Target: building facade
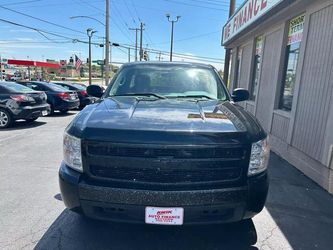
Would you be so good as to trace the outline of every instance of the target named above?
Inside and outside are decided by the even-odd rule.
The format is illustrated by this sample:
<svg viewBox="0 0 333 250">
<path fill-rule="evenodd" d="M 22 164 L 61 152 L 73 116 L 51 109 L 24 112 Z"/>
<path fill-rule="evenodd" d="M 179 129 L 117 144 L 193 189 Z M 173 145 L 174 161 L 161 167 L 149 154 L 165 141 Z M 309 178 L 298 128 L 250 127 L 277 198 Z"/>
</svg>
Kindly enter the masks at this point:
<svg viewBox="0 0 333 250">
<path fill-rule="evenodd" d="M 254 115 L 270 135 L 271 149 L 331 193 L 333 193 L 333 69 L 333 0 L 247 0 L 229 20 L 223 29 L 222 44 L 232 50 L 230 78 L 230 89 L 245 88 L 250 91 L 250 100 L 240 104 Z"/>
</svg>

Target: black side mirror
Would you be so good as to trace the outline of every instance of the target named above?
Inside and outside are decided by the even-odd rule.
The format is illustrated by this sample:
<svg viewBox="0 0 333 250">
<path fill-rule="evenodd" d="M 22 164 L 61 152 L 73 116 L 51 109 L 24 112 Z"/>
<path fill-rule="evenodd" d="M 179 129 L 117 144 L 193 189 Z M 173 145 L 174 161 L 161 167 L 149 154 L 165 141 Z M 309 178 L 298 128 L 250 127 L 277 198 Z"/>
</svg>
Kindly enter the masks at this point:
<svg viewBox="0 0 333 250">
<path fill-rule="evenodd" d="M 96 85 L 91 85 L 87 87 L 87 92 L 89 96 L 98 97 L 96 98 L 101 98 L 101 96 L 102 96 L 104 92 L 102 88 L 100 86 Z"/>
<path fill-rule="evenodd" d="M 238 88 L 234 90 L 232 94 L 232 98 L 234 102 L 239 102 L 248 100 L 250 95 L 248 90 L 242 88 Z"/>
</svg>

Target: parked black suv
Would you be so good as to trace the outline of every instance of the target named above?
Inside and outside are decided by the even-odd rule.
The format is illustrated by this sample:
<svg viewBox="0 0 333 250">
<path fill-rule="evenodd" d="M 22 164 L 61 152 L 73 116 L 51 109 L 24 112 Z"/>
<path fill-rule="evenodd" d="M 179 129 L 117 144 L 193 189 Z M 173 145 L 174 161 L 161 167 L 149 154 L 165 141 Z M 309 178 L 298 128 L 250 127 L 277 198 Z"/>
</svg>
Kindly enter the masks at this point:
<svg viewBox="0 0 333 250">
<path fill-rule="evenodd" d="M 38 117 L 47 115 L 50 111 L 50 106 L 46 103 L 47 97 L 44 92 L 39 92 L 13 82 L 0 82 L 0 128 L 6 128 L 10 126 L 16 120 L 22 119 L 30 122 L 35 121 Z"/>
<path fill-rule="evenodd" d="M 53 114 L 56 109 L 62 113 L 66 113 L 70 110 L 78 108 L 80 104 L 78 96 L 76 92 L 75 91 L 71 91 L 55 84 L 46 82 L 33 81 L 30 81 L 26 82 L 18 82 L 21 84 L 35 90 L 40 91 L 44 91 L 47 95 L 47 100 L 51 107 L 51 113 Z"/>
<path fill-rule="evenodd" d="M 124 222 L 172 225 L 231 222 L 251 218 L 262 210 L 265 202 L 268 188 L 267 165 L 269 154 L 267 135 L 254 117 L 234 102 L 247 100 L 249 91 L 238 89 L 230 96 L 216 70 L 211 66 L 188 63 L 131 63 L 123 65 L 103 94 L 100 87 L 92 85 L 87 90 L 90 95 L 101 97 L 101 101 L 87 107 L 77 115 L 67 128 L 64 135 L 64 160 L 60 166 L 59 175 L 60 187 L 63 201 L 68 208 L 93 218 Z"/>
</svg>

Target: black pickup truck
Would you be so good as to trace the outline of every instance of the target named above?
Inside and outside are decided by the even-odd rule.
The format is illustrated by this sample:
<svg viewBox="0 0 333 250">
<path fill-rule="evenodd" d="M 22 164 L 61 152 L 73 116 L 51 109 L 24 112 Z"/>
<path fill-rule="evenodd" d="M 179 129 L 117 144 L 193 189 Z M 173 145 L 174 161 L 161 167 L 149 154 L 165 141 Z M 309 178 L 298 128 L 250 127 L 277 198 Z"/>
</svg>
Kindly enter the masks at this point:
<svg viewBox="0 0 333 250">
<path fill-rule="evenodd" d="M 251 218 L 262 210 L 266 199 L 268 188 L 267 166 L 269 155 L 269 149 L 266 134 L 255 118 L 236 103 L 248 99 L 248 90 L 236 89 L 231 96 L 213 66 L 190 63 L 152 63 L 146 62 L 125 64 L 120 69 L 104 93 L 99 86 L 93 85 L 87 88 L 89 95 L 101 98 L 98 102 L 88 106 L 80 112 L 64 131 L 64 158 L 59 171 L 59 181 L 63 201 L 68 208 L 91 218 L 115 221 L 167 225 L 173 225 L 234 222 Z"/>
</svg>

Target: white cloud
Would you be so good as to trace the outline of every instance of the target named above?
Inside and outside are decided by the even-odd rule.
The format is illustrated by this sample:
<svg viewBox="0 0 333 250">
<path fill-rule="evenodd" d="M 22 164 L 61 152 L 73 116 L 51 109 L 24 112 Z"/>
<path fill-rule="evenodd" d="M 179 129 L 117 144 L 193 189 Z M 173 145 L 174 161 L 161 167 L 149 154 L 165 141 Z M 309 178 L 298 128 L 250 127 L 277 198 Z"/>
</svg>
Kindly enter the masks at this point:
<svg viewBox="0 0 333 250">
<path fill-rule="evenodd" d="M 67 50 L 64 52 L 74 54 L 79 54 L 82 53 L 80 54 L 86 53 L 80 50 Z"/>
<path fill-rule="evenodd" d="M 15 40 L 22 41 L 34 41 L 34 39 L 25 37 L 19 37 L 14 39 L 17 39 Z"/>
<path fill-rule="evenodd" d="M 37 32 L 32 30 L 26 29 L 12 29 L 8 30 L 9 32 L 16 33 L 35 33 Z"/>
</svg>

